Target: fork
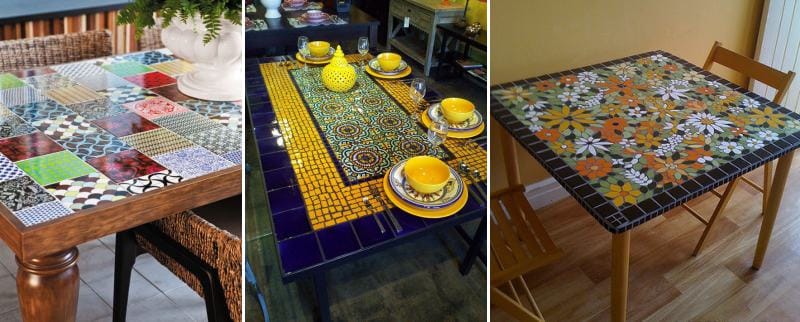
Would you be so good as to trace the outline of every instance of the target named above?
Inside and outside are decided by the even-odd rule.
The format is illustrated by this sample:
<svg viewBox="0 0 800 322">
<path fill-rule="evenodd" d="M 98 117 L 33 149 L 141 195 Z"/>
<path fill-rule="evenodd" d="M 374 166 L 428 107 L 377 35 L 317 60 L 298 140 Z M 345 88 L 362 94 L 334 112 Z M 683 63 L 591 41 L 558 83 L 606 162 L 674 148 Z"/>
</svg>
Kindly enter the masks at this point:
<svg viewBox="0 0 800 322">
<path fill-rule="evenodd" d="M 378 217 L 376 212 L 373 216 L 381 232 L 381 234 L 385 233 L 386 231 L 382 223 Z M 362 200 L 365 204 L 368 210 L 372 213 L 373 213 L 373 208 L 370 202 L 369 201 L 369 197 L 364 196 Z"/>
<path fill-rule="evenodd" d="M 372 184 L 368 184 L 369 189 L 374 198 L 378 200 L 383 208 L 388 217 L 389 217 L 390 221 L 395 228 L 396 232 L 401 232 L 403 228 L 399 223 L 394 215 L 391 210 L 382 198 L 379 191 Z"/>
<path fill-rule="evenodd" d="M 469 166 L 465 162 L 461 161 L 459 164 L 459 171 L 473 183 L 469 185 L 470 188 L 474 188 L 477 192 L 478 196 L 475 197 L 483 204 L 486 203 L 482 200 L 484 200 L 486 195 L 485 191 L 479 186 L 479 181 L 475 179 L 470 171 Z M 475 170 L 479 180 L 480 178 L 480 172 L 477 170 Z"/>
</svg>

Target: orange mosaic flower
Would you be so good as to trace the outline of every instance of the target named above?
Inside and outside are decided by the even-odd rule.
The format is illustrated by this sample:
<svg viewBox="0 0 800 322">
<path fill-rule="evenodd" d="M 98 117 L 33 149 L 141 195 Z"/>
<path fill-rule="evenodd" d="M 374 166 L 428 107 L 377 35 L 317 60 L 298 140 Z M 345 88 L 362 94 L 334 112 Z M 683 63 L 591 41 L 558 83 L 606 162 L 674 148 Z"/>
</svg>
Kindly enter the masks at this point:
<svg viewBox="0 0 800 322">
<path fill-rule="evenodd" d="M 557 130 L 553 129 L 543 129 L 539 131 L 535 133 L 535 135 L 542 140 L 550 142 L 555 142 L 561 136 L 559 132 Z"/>
<path fill-rule="evenodd" d="M 584 176 L 591 180 L 606 176 L 611 172 L 612 164 L 608 161 L 601 158 L 592 157 L 584 160 L 579 160 L 576 164 L 576 168 L 579 174 Z"/>
<path fill-rule="evenodd" d="M 678 68 L 677 65 L 673 64 L 667 64 L 663 66 L 664 70 L 672 72 L 677 71 Z"/>
<path fill-rule="evenodd" d="M 536 83 L 535 84 L 535 85 L 538 91 L 544 92 L 554 88 L 557 86 L 551 81 L 541 81 Z"/>
<path fill-rule="evenodd" d="M 627 125 L 627 123 L 625 119 L 619 117 L 615 117 L 604 121 L 602 128 L 600 129 L 601 137 L 612 143 L 616 143 L 620 142 L 623 138 L 622 133 Z"/>
<path fill-rule="evenodd" d="M 638 106 L 641 102 L 635 96 L 629 95 L 625 95 L 627 96 L 619 96 L 617 99 L 620 104 L 623 105 L 627 106 L 632 107 Z"/>
<path fill-rule="evenodd" d="M 635 135 L 635 139 L 636 143 L 641 144 L 644 148 L 649 149 L 656 148 L 660 145 L 661 137 L 655 136 L 651 133 L 641 133 Z"/>
<path fill-rule="evenodd" d="M 575 75 L 565 75 L 560 78 L 559 82 L 563 84 L 570 85 L 578 81 L 577 76 Z"/>
<path fill-rule="evenodd" d="M 706 106 L 706 104 L 704 102 L 695 100 L 694 100 L 687 101 L 686 106 L 686 107 L 692 110 L 699 111 L 704 110 Z"/>
<path fill-rule="evenodd" d="M 646 89 L 648 86 L 641 84 L 634 84 L 632 78 L 623 81 L 619 77 L 615 76 L 610 76 L 607 82 L 602 82 L 597 84 L 598 87 L 604 88 L 607 90 L 606 94 L 617 93 L 621 93 L 625 96 L 633 96 L 633 89 Z"/>
<path fill-rule="evenodd" d="M 715 93 L 715 89 L 707 86 L 697 87 L 696 92 L 698 93 L 706 95 L 710 95 Z"/>
<path fill-rule="evenodd" d="M 685 171 L 688 167 L 684 159 L 674 159 L 671 157 L 661 158 L 650 155 L 646 157 L 648 167 L 654 170 L 662 175 L 661 183 L 665 184 L 668 183 L 681 183 L 689 174 Z"/>
</svg>

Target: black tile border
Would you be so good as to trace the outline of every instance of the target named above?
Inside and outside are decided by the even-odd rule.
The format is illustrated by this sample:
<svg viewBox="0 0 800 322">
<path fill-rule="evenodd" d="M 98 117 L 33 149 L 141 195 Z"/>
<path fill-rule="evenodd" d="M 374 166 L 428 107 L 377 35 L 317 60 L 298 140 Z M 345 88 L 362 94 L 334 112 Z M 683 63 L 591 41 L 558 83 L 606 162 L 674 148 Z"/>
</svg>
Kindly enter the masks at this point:
<svg viewBox="0 0 800 322">
<path fill-rule="evenodd" d="M 491 94 L 489 113 L 516 141 L 520 143 L 538 163 L 610 233 L 622 233 L 646 222 L 680 205 L 782 156 L 800 147 L 800 131 L 788 135 L 777 141 L 768 143 L 762 148 L 749 153 L 709 171 L 705 172 L 682 184 L 656 194 L 652 198 L 635 205 L 628 205 L 620 209 L 607 202 L 603 204 L 593 204 L 586 192 L 581 186 L 589 183 L 572 169 L 571 173 L 552 167 L 554 154 L 539 138 L 535 136 L 504 106 Z M 493 91 L 513 86 L 533 86 L 533 82 L 548 80 L 565 75 L 609 66 L 659 54 L 675 61 L 705 76 L 707 80 L 715 81 L 758 101 L 761 104 L 772 108 L 778 113 L 783 114 L 800 121 L 800 115 L 705 70 L 683 59 L 662 50 L 655 50 L 610 61 L 559 72 L 491 86 L 490 90 Z M 709 176 L 712 172 L 716 177 Z"/>
</svg>

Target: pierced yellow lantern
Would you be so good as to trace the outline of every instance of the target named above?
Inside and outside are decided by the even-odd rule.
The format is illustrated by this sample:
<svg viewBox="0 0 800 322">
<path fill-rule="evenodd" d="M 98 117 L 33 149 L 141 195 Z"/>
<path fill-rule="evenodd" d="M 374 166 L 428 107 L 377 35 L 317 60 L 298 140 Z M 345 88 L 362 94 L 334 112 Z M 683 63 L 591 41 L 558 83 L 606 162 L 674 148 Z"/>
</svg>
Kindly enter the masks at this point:
<svg viewBox="0 0 800 322">
<path fill-rule="evenodd" d="M 330 90 L 336 92 L 345 92 L 352 88 L 355 84 L 357 75 L 354 67 L 347 63 L 340 46 L 338 46 L 331 61 L 328 65 L 324 67 L 321 75 L 323 84 Z"/>
</svg>

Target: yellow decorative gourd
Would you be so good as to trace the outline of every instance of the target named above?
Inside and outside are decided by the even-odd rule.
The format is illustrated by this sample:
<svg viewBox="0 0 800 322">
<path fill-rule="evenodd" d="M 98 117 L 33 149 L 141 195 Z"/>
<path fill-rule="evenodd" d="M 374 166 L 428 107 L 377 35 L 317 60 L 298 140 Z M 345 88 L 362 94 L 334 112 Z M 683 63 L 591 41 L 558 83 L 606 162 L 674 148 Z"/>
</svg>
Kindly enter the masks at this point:
<svg viewBox="0 0 800 322">
<path fill-rule="evenodd" d="M 331 91 L 340 92 L 346 92 L 354 86 L 356 82 L 356 72 L 354 67 L 349 64 L 345 58 L 340 46 L 338 46 L 331 61 L 328 65 L 324 67 L 321 75 L 323 84 Z"/>
</svg>

